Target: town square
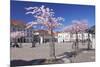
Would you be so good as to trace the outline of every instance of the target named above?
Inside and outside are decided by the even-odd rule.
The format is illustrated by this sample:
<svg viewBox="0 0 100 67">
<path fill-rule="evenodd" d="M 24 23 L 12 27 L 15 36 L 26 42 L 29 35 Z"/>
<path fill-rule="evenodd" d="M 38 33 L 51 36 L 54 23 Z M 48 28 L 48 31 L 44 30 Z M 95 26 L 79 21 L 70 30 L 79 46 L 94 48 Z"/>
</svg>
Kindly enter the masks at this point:
<svg viewBox="0 0 100 67">
<path fill-rule="evenodd" d="M 39 2 L 32 2 L 16 1 L 12 0 L 11 3 L 11 8 L 10 29 L 10 58 L 11 66 L 22 66 L 35 65 L 54 64 L 73 63 L 90 62 L 94 62 L 95 60 L 95 45 L 96 47 L 95 38 L 95 8 L 94 6 L 84 5 L 66 4 L 49 3 Z"/>
</svg>

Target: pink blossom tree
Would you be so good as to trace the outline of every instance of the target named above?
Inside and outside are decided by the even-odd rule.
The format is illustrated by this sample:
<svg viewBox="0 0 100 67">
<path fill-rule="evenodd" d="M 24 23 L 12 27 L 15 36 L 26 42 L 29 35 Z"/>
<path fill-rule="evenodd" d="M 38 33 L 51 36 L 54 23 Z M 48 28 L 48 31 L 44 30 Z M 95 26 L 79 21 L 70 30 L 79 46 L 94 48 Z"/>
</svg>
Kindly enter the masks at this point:
<svg viewBox="0 0 100 67">
<path fill-rule="evenodd" d="M 84 31 L 85 32 L 88 28 L 88 24 L 86 20 L 75 20 L 71 22 L 73 23 L 73 29 L 76 34 L 76 35 L 75 48 L 78 49 L 78 44 L 79 46 L 78 41 L 78 32 L 81 32 L 82 34 L 82 36 Z M 83 36 L 82 37 L 83 40 Z"/>
<path fill-rule="evenodd" d="M 46 8 L 43 4 L 41 7 L 29 7 L 25 9 L 27 10 L 26 14 L 32 14 L 34 18 L 36 18 L 35 22 L 38 22 L 36 23 L 46 27 L 47 30 L 49 30 L 51 37 L 50 41 L 51 39 L 50 47 L 50 58 L 51 60 L 55 60 L 56 59 L 55 52 L 55 47 L 54 40 L 53 42 L 54 37 L 53 33 L 54 29 L 62 25 L 60 22 L 65 20 L 63 19 L 65 18 L 59 17 L 55 17 L 54 14 L 55 14 L 53 10 L 54 9 L 51 9 L 47 7 Z M 31 25 L 30 23 L 29 27 Z M 34 23 L 34 22 L 33 21 L 33 23 Z"/>
<path fill-rule="evenodd" d="M 74 20 L 72 21 L 73 25 L 74 32 L 85 32 L 86 30 L 87 28 L 88 30 L 88 22 L 85 20 Z"/>
<path fill-rule="evenodd" d="M 76 38 L 75 42 L 74 46 L 75 44 L 75 49 L 78 49 L 78 33 L 81 32 L 82 34 L 82 40 L 83 38 L 83 32 L 85 32 L 88 28 L 88 24 L 87 20 L 73 20 L 72 23 L 72 25 L 66 26 L 64 29 L 65 33 L 67 31 L 68 32 L 75 33 L 76 34 Z M 73 47 L 73 46 L 72 45 L 72 47 Z"/>
</svg>

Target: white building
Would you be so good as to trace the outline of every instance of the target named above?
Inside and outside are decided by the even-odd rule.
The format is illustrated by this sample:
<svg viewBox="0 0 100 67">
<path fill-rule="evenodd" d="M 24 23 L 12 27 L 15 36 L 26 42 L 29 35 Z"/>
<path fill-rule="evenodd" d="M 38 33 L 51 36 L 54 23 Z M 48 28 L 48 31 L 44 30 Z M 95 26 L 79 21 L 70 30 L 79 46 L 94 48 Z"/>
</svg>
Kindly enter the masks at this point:
<svg viewBox="0 0 100 67">
<path fill-rule="evenodd" d="M 70 41 L 70 33 L 58 33 L 58 42 L 61 42 Z"/>
<path fill-rule="evenodd" d="M 74 41 L 76 38 L 76 34 L 72 34 L 68 32 L 60 32 L 62 33 L 58 33 L 58 42 L 63 42 Z M 88 34 L 89 33 L 78 33 L 78 40 L 84 40 L 88 39 Z M 89 34 L 90 36 L 90 40 L 92 40 L 92 34 Z"/>
</svg>

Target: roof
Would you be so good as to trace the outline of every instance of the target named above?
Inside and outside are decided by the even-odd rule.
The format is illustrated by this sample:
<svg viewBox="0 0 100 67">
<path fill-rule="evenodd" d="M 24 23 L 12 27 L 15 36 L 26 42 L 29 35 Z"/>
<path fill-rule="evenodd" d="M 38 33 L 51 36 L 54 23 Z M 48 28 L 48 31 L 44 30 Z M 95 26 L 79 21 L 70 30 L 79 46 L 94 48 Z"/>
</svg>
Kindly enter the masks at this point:
<svg viewBox="0 0 100 67">
<path fill-rule="evenodd" d="M 20 20 L 11 20 L 11 26 L 15 26 L 22 27 L 26 27 L 26 23 Z"/>
<path fill-rule="evenodd" d="M 40 34 L 38 35 L 45 36 L 49 36 L 50 35 L 50 31 L 46 30 L 36 30 L 33 32 L 38 32 Z M 57 32 L 53 32 L 53 35 L 57 36 L 59 34 Z"/>
<path fill-rule="evenodd" d="M 48 31 L 46 30 L 36 30 L 33 32 L 38 32 L 39 34 L 39 35 L 43 36 L 46 35 L 44 36 L 49 35 Z"/>
</svg>

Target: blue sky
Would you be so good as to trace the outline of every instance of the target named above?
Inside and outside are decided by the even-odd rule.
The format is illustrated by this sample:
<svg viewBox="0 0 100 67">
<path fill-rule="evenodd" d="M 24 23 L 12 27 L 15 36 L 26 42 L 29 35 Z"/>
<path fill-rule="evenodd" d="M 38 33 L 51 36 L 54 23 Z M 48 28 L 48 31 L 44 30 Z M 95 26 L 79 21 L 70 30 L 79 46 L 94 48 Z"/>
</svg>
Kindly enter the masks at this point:
<svg viewBox="0 0 100 67">
<path fill-rule="evenodd" d="M 65 20 L 66 21 L 62 22 L 64 26 L 70 25 L 72 20 L 84 20 L 82 19 L 88 20 L 89 24 L 89 26 L 91 26 L 95 25 L 95 7 L 93 6 L 85 5 L 81 5 L 67 4 L 63 4 L 51 3 L 47 3 L 33 2 L 19 1 L 11 1 L 11 19 L 16 20 L 21 20 L 27 23 L 28 22 L 33 21 L 34 20 L 33 16 L 29 14 L 29 15 L 24 14 L 26 13 L 26 12 L 25 8 L 28 7 L 40 6 L 39 7 L 42 5 L 46 5 L 45 6 L 50 8 L 54 10 L 56 18 L 57 17 L 59 17 L 60 16 L 64 18 Z"/>
</svg>

